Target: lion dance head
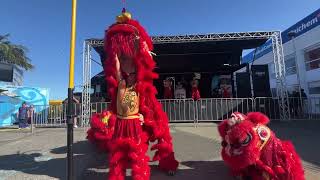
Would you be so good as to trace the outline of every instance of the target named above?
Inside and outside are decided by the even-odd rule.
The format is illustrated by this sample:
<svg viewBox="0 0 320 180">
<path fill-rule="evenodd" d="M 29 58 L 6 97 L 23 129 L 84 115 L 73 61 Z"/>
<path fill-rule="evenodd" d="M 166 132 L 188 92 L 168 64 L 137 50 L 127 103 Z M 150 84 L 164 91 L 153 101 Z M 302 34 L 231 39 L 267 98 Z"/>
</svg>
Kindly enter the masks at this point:
<svg viewBox="0 0 320 180">
<path fill-rule="evenodd" d="M 272 132 L 265 126 L 270 120 L 264 115 L 260 113 L 258 114 L 256 113 L 245 115 L 237 112 L 232 114 L 231 119 L 226 120 L 222 122 L 219 126 L 219 132 L 222 138 L 222 155 L 223 159 L 228 165 L 232 167 L 241 169 L 250 165 L 254 164 L 260 156 L 260 151 L 263 147 L 270 137 Z M 257 119 L 257 115 L 259 116 Z"/>
<path fill-rule="evenodd" d="M 304 175 L 303 168 L 300 159 L 291 142 L 286 141 L 282 141 L 276 137 L 274 133 L 266 126 L 269 122 L 269 118 L 265 115 L 259 112 L 251 112 L 246 115 L 236 112 L 232 114 L 230 119 L 225 120 L 218 126 L 218 130 L 222 139 L 222 150 L 221 154 L 224 161 L 231 169 L 234 174 L 244 177 L 249 177 L 252 179 L 260 179 L 265 180 L 269 179 L 278 180 L 304 180 Z"/>
<path fill-rule="evenodd" d="M 154 79 L 158 78 L 158 75 L 153 71 L 156 65 L 153 59 L 152 54 L 153 46 L 151 38 L 148 35 L 144 28 L 140 25 L 138 21 L 131 19 L 131 14 L 124 10 L 120 16 L 117 16 L 117 22 L 109 27 L 105 32 L 104 45 L 104 50 L 107 55 L 107 58 L 104 62 L 104 70 L 107 83 L 108 87 L 108 93 L 111 98 L 111 107 L 114 112 L 116 108 L 115 104 L 116 90 L 118 83 L 116 80 L 116 71 L 115 67 L 116 60 L 116 56 L 118 56 L 120 60 L 121 67 L 126 67 L 127 64 L 135 66 L 136 84 L 137 91 L 139 92 L 140 96 L 147 97 L 155 96 L 156 92 L 155 88 L 152 84 Z M 122 77 L 127 78 L 129 74 L 123 69 L 121 69 Z M 140 107 L 142 111 L 144 107 Z"/>
</svg>

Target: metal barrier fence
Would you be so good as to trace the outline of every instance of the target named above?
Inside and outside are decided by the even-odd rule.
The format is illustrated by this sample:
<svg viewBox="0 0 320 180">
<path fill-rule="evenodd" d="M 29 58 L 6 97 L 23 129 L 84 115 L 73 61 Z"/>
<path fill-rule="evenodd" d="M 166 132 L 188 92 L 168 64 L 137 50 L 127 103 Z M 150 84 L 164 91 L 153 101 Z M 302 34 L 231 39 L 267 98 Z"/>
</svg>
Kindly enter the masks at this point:
<svg viewBox="0 0 320 180">
<path fill-rule="evenodd" d="M 193 123 L 215 121 L 220 121 L 229 117 L 231 113 L 236 111 L 244 113 L 255 111 L 259 111 L 265 113 L 272 120 L 276 120 L 280 119 L 280 115 L 278 99 L 274 98 L 266 98 L 260 97 L 258 98 L 228 98 L 206 99 L 195 101 L 191 99 L 171 99 L 159 100 L 162 105 L 163 109 L 167 114 L 170 122 L 189 122 Z M 53 106 L 35 106 L 32 118 L 33 125 L 36 127 L 66 127 L 67 116 L 66 115 L 66 105 L 55 105 Z M 300 98 L 289 98 L 290 116 L 290 120 L 320 120 L 320 98 L 303 98 L 300 102 Z M 87 127 L 89 126 L 89 119 L 81 118 L 81 104 L 74 104 L 75 119 L 78 126 Z M 99 103 L 91 103 L 91 115 L 94 113 L 100 113 L 107 108 L 109 103 L 105 102 Z"/>
<path fill-rule="evenodd" d="M 66 127 L 67 111 L 67 106 L 65 105 L 51 105 L 53 106 L 35 106 L 34 112 L 32 118 L 33 125 L 36 127 L 50 127 L 54 126 L 61 127 Z M 75 108 L 80 105 L 74 105 L 75 106 L 74 110 Z M 39 111 L 40 107 L 41 107 L 42 110 Z"/>
<path fill-rule="evenodd" d="M 34 106 L 34 112 L 32 118 L 32 120 L 33 126 L 38 127 L 66 127 L 67 119 L 67 106 L 64 104 L 60 105 L 44 106 Z M 74 116 L 74 123 L 81 127 L 84 127 L 89 126 L 89 119 L 85 119 L 81 117 L 82 115 L 81 108 L 81 104 L 74 104 L 73 108 Z M 100 103 L 92 103 L 91 106 L 91 115 L 95 113 L 100 113 L 107 108 L 108 104 L 107 102 L 102 102 Z"/>
<path fill-rule="evenodd" d="M 167 113 L 168 119 L 169 117 L 170 122 L 194 122 L 196 115 L 194 106 L 196 105 L 195 102 L 190 99 L 171 99 L 173 100 L 167 99 L 169 100 L 160 100 L 161 105 L 162 103 L 163 110 Z"/>
<path fill-rule="evenodd" d="M 164 110 L 167 114 L 170 122 L 195 122 L 213 121 L 217 121 L 228 118 L 230 114 L 237 111 L 245 113 L 252 111 L 253 101 L 251 98 L 220 98 L 216 99 L 202 99 L 195 101 L 191 99 L 180 99 L 164 100 L 160 100 Z"/>
<path fill-rule="evenodd" d="M 66 127 L 67 125 L 67 105 L 63 104 L 62 105 L 42 106 L 40 111 L 37 111 L 37 109 L 40 109 L 40 106 L 35 106 L 35 110 L 32 118 L 33 126 L 38 127 Z M 81 117 L 82 115 L 81 108 L 81 104 L 74 104 L 73 106 L 74 118 L 73 117 L 74 122 L 77 126 L 84 127 L 89 126 L 89 119 L 85 119 Z M 91 106 L 91 115 L 95 113 L 100 113 L 107 108 L 107 102 L 103 102 L 99 103 L 92 103 Z"/>
<path fill-rule="evenodd" d="M 320 98 L 289 98 L 289 105 L 290 113 L 289 115 L 290 119 L 288 120 L 320 120 Z M 279 110 L 278 99 L 274 98 L 260 98 L 260 97 L 254 99 L 255 103 L 254 108 L 255 111 L 263 112 L 264 114 L 268 115 L 269 118 L 273 120 L 279 120 L 280 118 L 280 114 Z"/>
</svg>

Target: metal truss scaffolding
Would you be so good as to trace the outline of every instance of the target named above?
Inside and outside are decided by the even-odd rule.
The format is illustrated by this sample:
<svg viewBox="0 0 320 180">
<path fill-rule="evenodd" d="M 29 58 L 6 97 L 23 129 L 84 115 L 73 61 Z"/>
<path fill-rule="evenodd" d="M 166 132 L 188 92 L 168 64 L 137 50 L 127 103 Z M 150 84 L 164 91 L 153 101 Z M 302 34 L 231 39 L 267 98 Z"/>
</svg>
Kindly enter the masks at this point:
<svg viewBox="0 0 320 180">
<path fill-rule="evenodd" d="M 83 45 L 83 85 L 81 109 L 82 114 L 81 117 L 81 125 L 84 126 L 88 125 L 91 114 L 90 92 L 91 88 L 91 46 L 93 46 L 89 43 L 91 42 L 85 41 Z"/>
<path fill-rule="evenodd" d="M 277 83 L 277 92 L 279 103 L 280 111 L 280 115 L 281 120 L 288 120 L 290 115 L 289 110 L 289 103 L 287 91 L 286 86 L 285 71 L 285 67 L 281 35 L 280 31 L 272 31 L 268 32 L 250 32 L 228 33 L 215 34 L 197 35 L 170 36 L 156 36 L 152 37 L 153 44 L 170 43 L 195 42 L 217 41 L 236 40 L 270 39 L 272 40 L 273 53 L 275 68 Z M 99 39 L 87 39 L 84 44 L 83 67 L 83 80 L 82 109 L 82 115 L 84 123 L 88 123 L 90 116 L 90 107 L 91 71 L 91 48 L 96 47 L 103 46 L 103 40 Z"/>
<path fill-rule="evenodd" d="M 280 101 L 279 100 L 280 119 L 283 120 L 289 120 L 290 118 L 290 113 L 289 102 L 286 83 L 286 79 L 285 74 L 286 76 L 285 67 L 284 56 L 282 43 L 281 34 L 278 30 L 277 32 L 274 32 L 274 35 L 270 38 L 272 39 L 273 55 L 274 59 L 275 69 L 277 84 L 277 94 Z"/>
</svg>

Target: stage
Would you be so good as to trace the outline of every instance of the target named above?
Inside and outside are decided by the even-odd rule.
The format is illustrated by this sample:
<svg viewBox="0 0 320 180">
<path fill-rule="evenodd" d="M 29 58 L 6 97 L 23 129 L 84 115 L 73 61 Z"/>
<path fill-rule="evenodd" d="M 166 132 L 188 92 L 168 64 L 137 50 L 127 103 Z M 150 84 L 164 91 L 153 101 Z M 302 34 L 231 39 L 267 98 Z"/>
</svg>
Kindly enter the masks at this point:
<svg viewBox="0 0 320 180">
<path fill-rule="evenodd" d="M 228 33 L 224 34 L 196 35 L 174 36 L 157 36 L 152 38 L 154 45 L 154 59 L 157 65 L 155 70 L 161 77 L 153 82 L 158 90 L 158 98 L 161 99 L 163 92 L 163 80 L 169 77 L 173 80 L 174 85 L 183 80 L 187 82 L 184 88 L 187 90 L 187 96 L 190 96 L 190 82 L 193 78 L 195 73 L 201 74 L 199 86 L 201 97 L 206 98 L 212 97 L 211 81 L 214 76 L 226 75 L 230 75 L 230 82 L 228 83 L 231 87 L 230 93 L 233 94 L 234 90 L 233 85 L 233 78 L 232 73 L 246 66 L 248 64 L 241 64 L 241 59 L 243 50 L 255 48 L 265 43 L 268 38 L 263 36 L 259 37 L 255 34 Z M 95 87 L 98 85 L 104 97 L 108 96 L 102 92 L 105 92 L 106 86 L 104 82 L 104 74 L 101 72 L 94 76 L 91 80 L 91 84 Z M 94 50 L 99 54 L 102 65 L 108 56 L 103 52 L 103 43 L 101 39 L 99 44 L 93 46 Z"/>
</svg>

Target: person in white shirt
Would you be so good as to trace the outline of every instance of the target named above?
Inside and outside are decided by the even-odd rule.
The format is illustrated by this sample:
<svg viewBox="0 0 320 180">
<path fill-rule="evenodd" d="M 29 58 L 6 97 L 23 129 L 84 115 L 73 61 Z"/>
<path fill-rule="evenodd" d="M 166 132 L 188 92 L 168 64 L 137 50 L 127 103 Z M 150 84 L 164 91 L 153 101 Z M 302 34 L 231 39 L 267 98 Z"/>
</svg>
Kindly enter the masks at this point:
<svg viewBox="0 0 320 180">
<path fill-rule="evenodd" d="M 186 97 L 186 91 L 184 87 L 183 87 L 181 82 L 178 82 L 178 83 L 175 90 L 174 95 L 176 99 L 185 99 Z"/>
</svg>

